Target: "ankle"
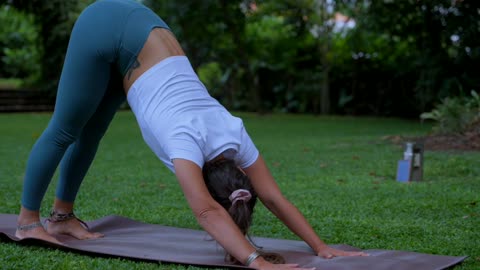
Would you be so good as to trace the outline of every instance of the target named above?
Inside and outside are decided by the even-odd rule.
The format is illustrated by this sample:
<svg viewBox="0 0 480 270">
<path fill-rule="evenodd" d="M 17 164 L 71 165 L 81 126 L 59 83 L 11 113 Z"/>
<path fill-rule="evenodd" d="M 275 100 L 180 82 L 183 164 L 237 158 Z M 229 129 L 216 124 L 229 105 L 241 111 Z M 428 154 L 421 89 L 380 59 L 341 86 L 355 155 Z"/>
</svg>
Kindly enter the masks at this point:
<svg viewBox="0 0 480 270">
<path fill-rule="evenodd" d="M 56 198 L 53 207 L 53 211 L 60 214 L 68 214 L 73 212 L 73 202 L 70 202 L 64 201 L 58 198 Z"/>
<path fill-rule="evenodd" d="M 73 212 L 71 210 L 70 212 L 56 209 L 53 209 L 50 213 L 50 215 L 48 219 L 48 221 L 53 222 L 62 222 L 70 220 L 75 218 L 75 216 Z"/>
<path fill-rule="evenodd" d="M 17 221 L 17 225 L 19 226 L 30 225 L 28 224 L 38 223 L 40 222 L 40 218 L 21 218 L 19 217 Z"/>
<path fill-rule="evenodd" d="M 78 218 L 76 216 L 73 212 L 59 212 L 55 209 L 51 211 L 50 216 L 47 220 L 50 223 L 60 223 L 69 222 L 70 220 L 74 220 L 78 221 L 81 225 L 87 229 L 88 229 L 88 225 L 85 222 Z"/>
<path fill-rule="evenodd" d="M 20 213 L 17 220 L 18 225 L 23 225 L 38 222 L 40 221 L 40 216 L 39 211 L 35 211 L 29 210 L 25 208 L 22 206 Z"/>
<path fill-rule="evenodd" d="M 22 225 L 18 225 L 17 227 L 17 231 L 21 232 L 25 232 L 33 230 L 40 227 L 44 228 L 42 223 L 38 221 L 38 222 L 31 223 Z"/>
</svg>

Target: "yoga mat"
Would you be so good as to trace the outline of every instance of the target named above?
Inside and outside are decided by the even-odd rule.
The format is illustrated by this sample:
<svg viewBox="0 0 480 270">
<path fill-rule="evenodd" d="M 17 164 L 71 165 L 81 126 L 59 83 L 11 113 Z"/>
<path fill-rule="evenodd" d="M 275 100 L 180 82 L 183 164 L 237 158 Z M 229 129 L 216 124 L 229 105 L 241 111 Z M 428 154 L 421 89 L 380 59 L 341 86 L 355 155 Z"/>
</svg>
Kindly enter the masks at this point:
<svg viewBox="0 0 480 270">
<path fill-rule="evenodd" d="M 93 256 L 110 256 L 159 262 L 201 266 L 237 268 L 247 268 L 226 263 L 224 259 L 225 255 L 223 248 L 204 231 L 149 224 L 118 216 L 108 216 L 88 223 L 90 230 L 106 234 L 104 238 L 89 240 L 79 240 L 66 236 L 57 236 L 66 246 L 47 245 L 70 251 L 86 253 Z M 277 252 L 284 256 L 287 263 L 297 263 L 303 267 L 317 267 L 317 269 L 342 270 L 352 269 L 359 270 L 406 270 L 434 270 L 445 269 L 463 261 L 467 256 L 457 257 L 425 254 L 412 252 L 371 249 L 373 250 L 363 250 L 371 255 L 367 257 L 338 257 L 331 259 L 324 259 L 314 255 L 312 251 L 303 241 L 287 240 L 258 237 L 252 237 L 255 243 L 260 246 L 267 252 Z M 15 232 L 17 215 L 7 214 L 0 214 L 0 236 L 2 240 L 27 244 L 42 244 L 41 240 L 27 239 L 19 240 L 14 236 Z M 360 249 L 345 245 L 330 245 L 336 248 L 355 251 Z"/>
</svg>

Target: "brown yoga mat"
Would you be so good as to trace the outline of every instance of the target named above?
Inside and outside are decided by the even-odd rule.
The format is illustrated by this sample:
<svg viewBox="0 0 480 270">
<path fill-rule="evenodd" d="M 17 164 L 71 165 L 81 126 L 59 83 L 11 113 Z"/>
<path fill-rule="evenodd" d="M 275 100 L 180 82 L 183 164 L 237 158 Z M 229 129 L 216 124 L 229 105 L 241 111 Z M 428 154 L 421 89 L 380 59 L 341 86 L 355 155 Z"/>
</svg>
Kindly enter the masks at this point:
<svg viewBox="0 0 480 270">
<path fill-rule="evenodd" d="M 66 246 L 54 246 L 61 249 L 88 254 L 94 256 L 109 256 L 167 263 L 175 263 L 189 265 L 236 268 L 245 268 L 226 263 L 223 248 L 209 237 L 205 231 L 179 228 L 148 224 L 117 216 L 108 216 L 98 220 L 87 222 L 92 231 L 97 231 L 105 234 L 104 238 L 89 240 L 77 240 L 67 236 L 57 236 Z M 311 249 L 302 241 L 287 240 L 257 237 L 253 237 L 254 242 L 268 252 L 276 252 L 284 256 L 287 263 L 297 263 L 303 267 L 317 267 L 317 269 L 342 270 L 353 269 L 384 270 L 435 270 L 448 268 L 463 261 L 466 257 L 461 257 L 434 255 L 411 252 L 373 249 L 364 251 L 371 255 L 367 257 L 339 257 L 331 259 L 323 259 L 314 255 Z M 25 239 L 20 241 L 14 236 L 15 232 L 17 215 L 5 214 L 0 214 L 0 236 L 2 240 L 19 242 L 25 244 L 42 244 L 41 240 Z M 360 250 L 346 245 L 331 245 L 333 247 L 345 250 Z"/>
</svg>

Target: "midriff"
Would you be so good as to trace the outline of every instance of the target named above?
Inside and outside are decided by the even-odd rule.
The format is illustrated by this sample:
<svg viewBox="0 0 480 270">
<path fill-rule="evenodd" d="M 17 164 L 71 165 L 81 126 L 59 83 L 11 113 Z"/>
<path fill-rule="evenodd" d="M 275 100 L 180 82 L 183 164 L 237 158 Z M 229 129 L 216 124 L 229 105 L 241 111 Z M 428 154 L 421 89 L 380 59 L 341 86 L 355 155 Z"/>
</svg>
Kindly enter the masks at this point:
<svg viewBox="0 0 480 270">
<path fill-rule="evenodd" d="M 123 79 L 123 86 L 127 95 L 129 90 L 129 89 L 140 76 L 151 67 L 168 57 L 172 56 L 185 55 L 184 51 L 171 31 L 164 28 L 154 28 L 150 33 L 148 38 L 138 56 L 137 59 L 127 72 Z"/>
</svg>

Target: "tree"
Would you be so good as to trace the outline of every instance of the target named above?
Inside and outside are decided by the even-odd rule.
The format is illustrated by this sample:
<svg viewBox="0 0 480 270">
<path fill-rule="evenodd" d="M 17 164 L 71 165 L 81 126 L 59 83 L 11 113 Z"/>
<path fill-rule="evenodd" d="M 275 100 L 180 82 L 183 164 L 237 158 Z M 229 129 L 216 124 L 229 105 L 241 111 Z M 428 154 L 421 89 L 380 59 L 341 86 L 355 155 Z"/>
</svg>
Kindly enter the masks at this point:
<svg viewBox="0 0 480 270">
<path fill-rule="evenodd" d="M 35 26 L 33 15 L 17 11 L 13 6 L 0 6 L 0 23 L 2 27 L 0 30 L 0 77 L 9 78 L 23 78 L 28 84 L 38 79 L 40 67 L 39 63 L 41 50 L 37 47 L 38 41 L 38 31 Z"/>
<path fill-rule="evenodd" d="M 248 69 L 249 64 L 247 60 L 244 42 L 245 24 L 245 15 L 242 11 L 242 4 L 247 1 L 238 0 L 198 1 L 158 1 L 148 0 L 144 3 L 151 8 L 164 19 L 176 35 L 195 69 L 199 69 L 202 65 L 217 62 L 223 72 L 223 96 L 227 107 L 235 107 L 234 103 L 234 98 L 244 91 L 240 88 L 243 84 L 242 81 L 250 82 L 250 80 L 244 78 L 249 75 L 243 71 Z M 254 104 L 251 108 L 257 107 Z"/>
<path fill-rule="evenodd" d="M 396 76 L 400 76 L 400 81 L 414 81 L 412 91 L 407 92 L 398 101 L 410 99 L 415 102 L 409 103 L 404 101 L 403 104 L 408 104 L 416 115 L 423 111 L 430 109 L 436 101 L 448 96 L 463 95 L 480 86 L 479 77 L 472 74 L 479 68 L 479 54 L 480 48 L 478 38 L 480 31 L 476 24 L 480 18 L 478 1 L 457 1 L 443 0 L 421 1 L 411 0 L 405 1 L 389 0 L 387 1 L 369 1 L 359 18 L 359 27 L 364 31 L 374 32 L 386 36 L 389 43 L 402 50 L 402 44 L 408 43 L 408 50 L 404 50 L 404 59 L 397 59 L 398 69 Z"/>
<path fill-rule="evenodd" d="M 40 83 L 43 89 L 55 92 L 57 86 L 69 38 L 69 35 L 75 19 L 78 15 L 78 8 L 79 2 L 71 0 L 52 0 L 48 1 L 38 0 L 3 0 L 2 4 L 7 4 L 13 6 L 17 9 L 34 15 L 34 18 L 39 30 L 39 42 L 38 46 L 43 49 L 43 54 L 40 61 L 41 69 Z"/>
</svg>

